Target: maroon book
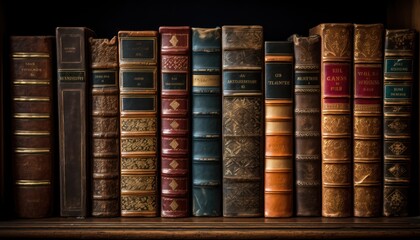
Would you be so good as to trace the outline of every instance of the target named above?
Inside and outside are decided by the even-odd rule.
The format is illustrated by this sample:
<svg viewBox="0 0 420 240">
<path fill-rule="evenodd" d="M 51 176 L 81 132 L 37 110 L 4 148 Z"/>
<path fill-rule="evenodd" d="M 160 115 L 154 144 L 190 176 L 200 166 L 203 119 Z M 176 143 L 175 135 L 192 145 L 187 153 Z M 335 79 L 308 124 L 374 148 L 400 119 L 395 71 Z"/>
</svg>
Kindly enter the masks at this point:
<svg viewBox="0 0 420 240">
<path fill-rule="evenodd" d="M 190 150 L 189 145 L 189 117 L 190 63 L 190 27 L 184 26 L 179 27 L 160 27 L 159 30 L 161 37 L 161 182 L 162 186 L 161 191 L 161 217 L 185 217 L 189 216 L 190 203 L 189 202 L 189 154 Z"/>
</svg>

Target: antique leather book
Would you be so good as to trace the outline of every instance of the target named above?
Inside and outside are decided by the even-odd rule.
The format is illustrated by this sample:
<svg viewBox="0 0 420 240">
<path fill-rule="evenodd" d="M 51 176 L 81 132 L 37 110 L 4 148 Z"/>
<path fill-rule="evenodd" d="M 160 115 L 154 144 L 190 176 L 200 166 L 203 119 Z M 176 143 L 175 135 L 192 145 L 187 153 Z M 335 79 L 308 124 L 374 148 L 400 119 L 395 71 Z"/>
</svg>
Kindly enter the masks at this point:
<svg viewBox="0 0 420 240">
<path fill-rule="evenodd" d="M 415 30 L 407 29 L 387 29 L 385 35 L 384 66 L 384 104 L 383 108 L 384 114 L 384 141 L 383 145 L 384 159 L 384 167 L 383 214 L 386 216 L 409 216 L 409 212 L 411 175 L 411 171 L 413 150 L 413 140 L 412 135 L 414 122 L 413 121 L 413 93 L 415 44 L 417 34 Z"/>
<path fill-rule="evenodd" d="M 119 206 L 120 206 L 119 195 L 120 195 L 119 178 L 119 108 L 118 67 L 118 42 L 115 35 L 112 39 L 94 38 L 89 39 L 90 46 L 91 70 L 91 92 L 92 96 L 91 107 L 91 122 L 92 130 L 91 134 L 92 158 L 92 216 L 101 217 L 114 217 L 120 215 Z"/>
<path fill-rule="evenodd" d="M 222 212 L 222 206 L 221 197 L 222 193 L 221 170 L 222 165 L 221 142 L 221 53 L 221 27 L 214 28 L 192 28 L 192 132 L 192 215 L 197 216 L 220 216 Z"/>
<path fill-rule="evenodd" d="M 190 213 L 190 149 L 190 86 L 190 73 L 191 29 L 187 26 L 161 26 L 159 30 L 161 38 L 161 217 L 187 217 Z"/>
<path fill-rule="evenodd" d="M 294 71 L 293 66 L 294 60 L 293 58 L 294 54 L 293 43 L 290 41 L 266 41 L 265 44 L 265 173 L 264 177 L 265 181 L 264 194 L 265 217 L 291 217 L 293 214 L 293 126 L 293 79 Z"/>
<path fill-rule="evenodd" d="M 223 86 L 222 105 L 223 177 L 223 217 L 256 217 L 263 216 L 264 204 L 264 179 L 264 113 L 263 90 L 263 74 L 262 70 L 264 62 L 263 55 L 263 27 L 255 25 L 241 26 L 228 25 L 222 27 L 222 78 Z"/>
<path fill-rule="evenodd" d="M 353 24 L 347 23 L 324 23 L 310 29 L 310 35 L 317 34 L 321 36 L 321 135 L 322 157 L 322 216 L 327 217 L 348 217 L 353 215 L 352 190 L 353 185 L 352 176 L 352 128 L 351 97 L 350 93 L 352 80 L 353 30 Z"/>
<path fill-rule="evenodd" d="M 121 179 L 120 183 L 121 193 L 121 216 L 134 217 L 138 216 L 147 217 L 153 217 L 158 216 L 159 201 L 158 168 L 158 129 L 158 86 L 158 31 L 118 31 L 119 47 L 120 85 L 120 115 Z"/>
<path fill-rule="evenodd" d="M 88 127 L 89 123 L 89 109 L 88 105 L 90 101 L 89 92 L 90 77 L 89 70 L 90 66 L 89 61 L 90 57 L 88 39 L 96 35 L 93 31 L 84 27 L 56 27 L 57 59 L 57 72 L 58 112 L 59 145 L 60 191 L 60 216 L 86 217 L 88 210 L 88 200 L 90 172 L 89 160 L 90 158 L 90 136 Z"/>
<path fill-rule="evenodd" d="M 293 35 L 295 64 L 294 65 L 294 94 L 294 116 L 295 130 L 294 134 L 295 150 L 295 207 L 297 216 L 321 216 L 321 136 L 320 113 L 321 109 L 320 88 L 320 68 L 321 40 L 319 35 L 303 36 Z"/>
<path fill-rule="evenodd" d="M 383 50 L 384 28 L 382 24 L 354 24 L 354 34 L 353 95 L 353 154 L 354 210 L 354 216 L 359 217 L 378 217 L 382 215 L 382 120 L 383 116 L 382 111 L 382 102 Z"/>
<path fill-rule="evenodd" d="M 51 216 L 53 204 L 53 162 L 55 141 L 54 136 L 54 118 L 55 112 L 53 108 L 55 98 L 53 92 L 55 86 L 54 79 L 56 69 L 53 63 L 55 56 L 55 40 L 53 36 L 11 36 L 10 41 L 11 69 L 10 74 L 12 85 L 12 121 L 12 149 L 13 183 L 15 210 L 16 216 L 22 218 L 39 218 Z"/>
</svg>

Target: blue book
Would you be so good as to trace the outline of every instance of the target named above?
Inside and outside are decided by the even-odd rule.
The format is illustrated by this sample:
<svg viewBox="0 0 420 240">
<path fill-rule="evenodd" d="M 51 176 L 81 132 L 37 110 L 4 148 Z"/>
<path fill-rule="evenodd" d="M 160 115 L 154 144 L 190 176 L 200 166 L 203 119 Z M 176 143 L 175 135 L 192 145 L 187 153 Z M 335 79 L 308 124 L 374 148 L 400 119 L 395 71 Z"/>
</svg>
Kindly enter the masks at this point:
<svg viewBox="0 0 420 240">
<path fill-rule="evenodd" d="M 222 188 L 221 179 L 221 116 L 221 28 L 192 28 L 192 68 L 193 72 L 192 91 L 192 181 L 193 202 L 192 213 L 195 216 L 220 216 L 222 208 L 221 197 Z"/>
</svg>

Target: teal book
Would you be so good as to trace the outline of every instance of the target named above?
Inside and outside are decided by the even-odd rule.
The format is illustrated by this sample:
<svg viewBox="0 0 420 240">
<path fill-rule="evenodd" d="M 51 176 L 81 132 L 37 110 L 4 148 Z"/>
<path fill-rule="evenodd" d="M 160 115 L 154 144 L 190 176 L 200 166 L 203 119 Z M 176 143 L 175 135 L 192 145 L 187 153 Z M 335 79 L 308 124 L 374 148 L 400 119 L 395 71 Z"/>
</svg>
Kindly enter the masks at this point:
<svg viewBox="0 0 420 240">
<path fill-rule="evenodd" d="M 193 197 L 192 214 L 195 216 L 221 216 L 221 201 L 221 138 L 221 32 L 221 28 L 217 27 L 215 28 L 192 28 L 192 136 L 192 191 Z"/>
</svg>

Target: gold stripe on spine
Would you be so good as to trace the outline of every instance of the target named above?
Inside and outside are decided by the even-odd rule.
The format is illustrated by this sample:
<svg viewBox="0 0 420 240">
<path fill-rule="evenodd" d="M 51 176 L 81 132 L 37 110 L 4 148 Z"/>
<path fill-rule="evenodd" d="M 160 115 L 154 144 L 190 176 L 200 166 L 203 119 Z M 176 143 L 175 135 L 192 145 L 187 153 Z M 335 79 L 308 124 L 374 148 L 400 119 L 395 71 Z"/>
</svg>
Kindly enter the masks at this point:
<svg viewBox="0 0 420 240">
<path fill-rule="evenodd" d="M 266 120 L 266 134 L 271 134 L 275 133 L 276 135 L 280 133 L 282 133 L 282 135 L 289 133 L 292 134 L 293 124 L 292 122 L 288 121 L 276 121 Z"/>
<path fill-rule="evenodd" d="M 16 153 L 49 153 L 50 151 L 50 149 L 40 148 L 17 148 L 13 151 Z"/>
<path fill-rule="evenodd" d="M 50 85 L 50 82 L 48 81 L 40 81 L 36 80 L 32 81 L 20 79 L 21 80 L 14 80 L 13 83 L 15 85 Z"/>
<path fill-rule="evenodd" d="M 46 119 L 50 118 L 50 115 L 41 114 L 29 113 L 19 113 L 14 115 L 13 114 L 13 118 L 26 119 L 24 118 L 37 119 Z"/>
<path fill-rule="evenodd" d="M 280 118 L 275 116 L 293 116 L 293 107 L 292 105 L 288 103 L 287 105 L 280 105 L 280 106 L 276 103 L 275 105 L 269 104 L 273 102 L 271 100 L 270 102 L 266 102 L 266 113 L 265 111 L 266 118 L 274 119 L 278 119 Z M 292 119 L 289 117 L 285 117 L 287 118 L 282 118 L 285 119 Z"/>
<path fill-rule="evenodd" d="M 36 53 L 30 52 L 32 53 L 22 52 L 16 52 L 12 54 L 13 59 L 14 58 L 50 58 L 50 55 L 45 53 Z"/>
<path fill-rule="evenodd" d="M 283 157 L 267 157 L 266 155 L 265 169 L 267 170 L 271 169 L 275 169 L 276 172 L 282 171 L 286 172 L 290 172 L 291 171 L 293 167 L 293 162 L 291 158 L 290 160 L 290 157 L 281 158 Z"/>
<path fill-rule="evenodd" d="M 14 132 L 14 135 L 23 136 L 46 136 L 50 135 L 50 132 L 44 131 L 18 131 Z"/>
<path fill-rule="evenodd" d="M 50 101 L 50 98 L 46 97 L 16 97 L 18 98 L 13 98 L 14 101 L 18 101 L 33 102 L 41 102 Z"/>
<path fill-rule="evenodd" d="M 265 60 L 266 62 L 277 61 L 286 61 L 290 62 L 293 61 L 293 56 L 265 56 Z"/>
<path fill-rule="evenodd" d="M 15 185 L 26 186 L 38 186 L 47 185 L 51 185 L 51 181 L 45 180 L 17 180 L 16 182 L 15 180 Z"/>
<path fill-rule="evenodd" d="M 192 86 L 197 87 L 216 87 L 220 86 L 221 81 L 220 80 L 220 76 L 218 75 L 204 75 L 194 74 L 193 77 L 193 82 Z"/>
</svg>

